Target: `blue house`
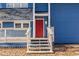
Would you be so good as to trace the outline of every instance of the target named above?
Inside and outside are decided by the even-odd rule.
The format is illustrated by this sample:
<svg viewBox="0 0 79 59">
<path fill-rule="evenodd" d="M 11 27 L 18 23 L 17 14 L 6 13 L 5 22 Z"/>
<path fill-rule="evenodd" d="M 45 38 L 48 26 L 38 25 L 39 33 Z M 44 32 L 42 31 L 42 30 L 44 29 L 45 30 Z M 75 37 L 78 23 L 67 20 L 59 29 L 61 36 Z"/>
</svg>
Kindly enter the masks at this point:
<svg viewBox="0 0 79 59">
<path fill-rule="evenodd" d="M 56 44 L 78 44 L 79 42 L 79 25 L 78 27 L 79 23 L 79 4 L 67 3 L 66 4 L 62 3 L 49 3 L 51 4 L 45 3 L 17 3 L 1 3 L 0 6 L 0 46 L 4 45 L 5 44 L 7 46 L 16 47 L 14 46 L 18 47 L 20 44 L 20 47 L 26 46 L 26 42 L 27 43 L 27 47 L 31 47 L 26 50 L 31 51 L 34 49 L 36 50 L 34 51 L 40 51 L 40 50 L 45 52 L 48 51 L 46 52 L 52 51 L 52 42 L 54 42 Z M 44 47 L 39 47 L 37 46 L 41 45 L 44 44 L 46 44 L 42 46 Z M 34 47 L 38 48 L 39 49 L 32 48 Z M 46 47 L 44 50 L 43 48 L 46 46 Z M 48 44 L 49 43 L 51 44 Z"/>
</svg>

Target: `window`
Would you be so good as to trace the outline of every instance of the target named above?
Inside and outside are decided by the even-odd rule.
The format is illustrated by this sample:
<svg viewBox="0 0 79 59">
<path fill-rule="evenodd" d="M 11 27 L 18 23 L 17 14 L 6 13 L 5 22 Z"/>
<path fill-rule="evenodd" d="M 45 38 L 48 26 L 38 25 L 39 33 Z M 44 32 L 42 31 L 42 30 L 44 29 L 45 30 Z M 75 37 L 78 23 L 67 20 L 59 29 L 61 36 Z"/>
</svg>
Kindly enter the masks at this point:
<svg viewBox="0 0 79 59">
<path fill-rule="evenodd" d="M 26 3 L 7 3 L 6 6 L 6 8 L 28 8 L 28 4 Z"/>
<path fill-rule="evenodd" d="M 16 23 L 15 26 L 17 28 L 21 28 L 21 23 Z"/>
<path fill-rule="evenodd" d="M 9 37 L 26 37 L 26 34 L 25 34 L 27 30 L 6 30 L 6 36 Z M 1 33 L 1 35 L 2 35 L 2 34 Z"/>
<path fill-rule="evenodd" d="M 1 22 L 0 24 L 0 29 L 1 27 Z"/>
<path fill-rule="evenodd" d="M 3 22 L 3 28 L 10 28 L 14 27 L 14 22 Z"/>
<path fill-rule="evenodd" d="M 29 27 L 29 24 L 27 23 L 23 23 L 23 28 L 25 28 Z"/>
<path fill-rule="evenodd" d="M 4 37 L 5 35 L 4 36 L 5 32 L 4 30 L 0 30 L 0 37 Z"/>
</svg>

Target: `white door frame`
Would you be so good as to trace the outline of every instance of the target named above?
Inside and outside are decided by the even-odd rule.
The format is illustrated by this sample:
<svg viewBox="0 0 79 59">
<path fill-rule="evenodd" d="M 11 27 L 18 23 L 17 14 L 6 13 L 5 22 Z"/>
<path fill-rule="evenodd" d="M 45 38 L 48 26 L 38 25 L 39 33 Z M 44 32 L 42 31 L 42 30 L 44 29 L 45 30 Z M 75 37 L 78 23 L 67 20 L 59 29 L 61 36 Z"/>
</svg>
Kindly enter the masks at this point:
<svg viewBox="0 0 79 59">
<path fill-rule="evenodd" d="M 33 3 L 33 38 L 35 38 L 35 3 Z"/>
<path fill-rule="evenodd" d="M 35 3 L 33 3 L 33 38 L 35 38 Z M 48 3 L 48 27 L 52 27 L 50 25 L 50 3 Z M 48 34 L 47 33 L 47 35 L 48 35 Z"/>
</svg>

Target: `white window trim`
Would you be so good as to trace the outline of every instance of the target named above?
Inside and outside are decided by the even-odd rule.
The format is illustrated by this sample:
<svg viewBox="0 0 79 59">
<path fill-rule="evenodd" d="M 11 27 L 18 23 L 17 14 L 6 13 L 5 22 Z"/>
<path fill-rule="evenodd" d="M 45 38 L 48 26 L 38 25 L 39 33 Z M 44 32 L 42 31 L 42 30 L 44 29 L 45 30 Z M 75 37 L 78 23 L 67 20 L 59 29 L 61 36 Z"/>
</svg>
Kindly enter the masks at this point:
<svg viewBox="0 0 79 59">
<path fill-rule="evenodd" d="M 23 28 L 23 22 L 21 22 L 21 28 Z"/>
</svg>

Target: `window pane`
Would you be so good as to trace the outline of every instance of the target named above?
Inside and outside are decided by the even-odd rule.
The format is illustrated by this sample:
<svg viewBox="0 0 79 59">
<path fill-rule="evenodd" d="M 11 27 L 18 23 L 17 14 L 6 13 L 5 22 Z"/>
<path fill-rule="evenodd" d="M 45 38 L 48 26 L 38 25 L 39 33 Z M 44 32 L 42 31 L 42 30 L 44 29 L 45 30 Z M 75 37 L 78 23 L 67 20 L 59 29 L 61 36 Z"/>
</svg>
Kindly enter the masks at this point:
<svg viewBox="0 0 79 59">
<path fill-rule="evenodd" d="M 17 28 L 21 28 L 21 23 L 16 23 L 15 26 Z"/>
<path fill-rule="evenodd" d="M 29 24 L 27 23 L 23 23 L 23 28 L 28 28 L 29 26 Z"/>
<path fill-rule="evenodd" d="M 0 29 L 1 27 L 1 22 L 0 24 Z"/>
<path fill-rule="evenodd" d="M 4 30 L 0 30 L 0 37 L 4 37 L 5 33 L 5 31 Z"/>
<path fill-rule="evenodd" d="M 6 6 L 6 8 L 28 8 L 28 3 L 7 3 Z M 32 6 L 31 5 L 31 7 L 32 7 Z"/>
<path fill-rule="evenodd" d="M 26 36 L 25 32 L 26 34 L 26 30 L 6 30 L 6 36 L 9 37 L 25 37 Z"/>
<path fill-rule="evenodd" d="M 7 28 L 14 27 L 14 23 L 12 22 L 3 22 L 3 28 Z"/>
</svg>

